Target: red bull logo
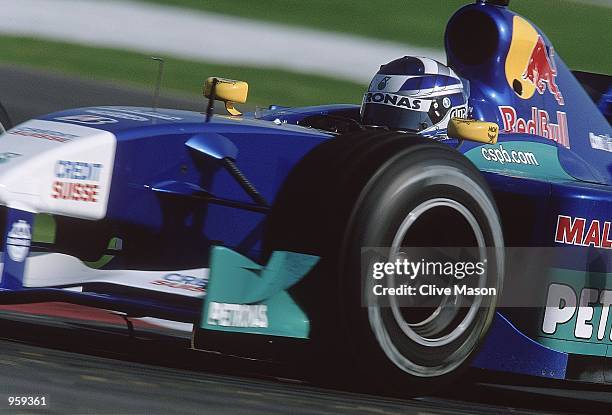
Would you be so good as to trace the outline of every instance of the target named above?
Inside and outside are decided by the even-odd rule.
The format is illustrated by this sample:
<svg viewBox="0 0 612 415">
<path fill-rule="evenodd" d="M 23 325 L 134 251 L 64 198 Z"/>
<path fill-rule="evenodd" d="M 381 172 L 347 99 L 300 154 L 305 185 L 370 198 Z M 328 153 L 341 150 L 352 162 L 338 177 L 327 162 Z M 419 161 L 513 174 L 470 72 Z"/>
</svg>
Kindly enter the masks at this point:
<svg viewBox="0 0 612 415">
<path fill-rule="evenodd" d="M 500 106 L 499 109 L 503 123 L 503 130 L 509 132 L 531 134 L 543 137 L 558 143 L 566 148 L 570 148 L 569 135 L 567 120 L 567 113 L 559 111 L 556 111 L 557 123 L 554 123 L 547 111 L 532 107 L 531 112 L 531 119 L 527 120 L 518 116 L 516 109 L 510 106 Z"/>
<path fill-rule="evenodd" d="M 556 78 L 557 74 L 556 67 L 554 63 L 554 49 L 550 46 L 550 54 L 547 53 L 546 46 L 541 36 L 538 36 L 538 40 L 531 54 L 527 68 L 523 74 L 522 78 L 531 82 L 542 96 L 547 88 L 551 94 L 553 94 L 559 104 L 564 106 L 564 99 L 556 83 Z"/>
<path fill-rule="evenodd" d="M 564 98 L 557 84 L 557 68 L 555 62 L 555 55 L 553 47 L 547 44 L 542 37 L 530 23 L 519 16 L 514 16 L 513 23 L 512 41 L 506 58 L 505 69 L 508 84 L 521 99 L 527 100 L 533 97 L 536 91 L 542 96 L 548 91 L 555 99 L 559 105 L 564 105 Z"/>
</svg>

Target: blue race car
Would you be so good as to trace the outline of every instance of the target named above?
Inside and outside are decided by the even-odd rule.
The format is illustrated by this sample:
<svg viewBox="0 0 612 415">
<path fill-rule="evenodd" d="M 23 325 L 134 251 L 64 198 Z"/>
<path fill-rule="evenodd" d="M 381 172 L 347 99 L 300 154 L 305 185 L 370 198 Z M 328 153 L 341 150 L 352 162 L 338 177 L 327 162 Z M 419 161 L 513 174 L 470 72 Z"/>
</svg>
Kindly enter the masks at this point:
<svg viewBox="0 0 612 415">
<path fill-rule="evenodd" d="M 461 9 L 450 19 L 445 36 L 447 66 L 427 58 L 403 57 L 380 67 L 360 105 L 329 105 L 300 108 L 275 107 L 242 115 L 233 104 L 246 102 L 247 83 L 210 77 L 205 92 L 211 101 L 207 114 L 167 109 L 104 106 L 66 110 L 33 119 L 8 130 L 0 138 L 0 196 L 4 234 L 0 304 L 16 304 L 61 301 L 193 324 L 194 348 L 269 357 L 277 354 L 277 345 L 318 351 L 316 361 L 340 362 L 364 375 L 426 392 L 457 376 L 467 366 L 550 378 L 612 382 L 612 318 L 608 318 L 612 299 L 612 143 L 610 123 L 612 92 L 610 76 L 570 72 L 539 28 L 507 8 L 508 1 L 478 1 Z M 382 247 L 396 251 L 404 247 L 473 247 L 487 250 L 487 270 L 476 287 L 498 295 L 432 290 L 428 305 L 368 302 L 363 249 Z M 539 302 L 514 307 L 501 299 L 502 287 L 516 291 L 515 273 L 507 270 L 518 262 L 504 247 L 554 248 L 555 262 L 538 275 L 528 274 L 529 291 Z M 212 115 L 214 99 L 225 102 L 229 115 Z"/>
</svg>

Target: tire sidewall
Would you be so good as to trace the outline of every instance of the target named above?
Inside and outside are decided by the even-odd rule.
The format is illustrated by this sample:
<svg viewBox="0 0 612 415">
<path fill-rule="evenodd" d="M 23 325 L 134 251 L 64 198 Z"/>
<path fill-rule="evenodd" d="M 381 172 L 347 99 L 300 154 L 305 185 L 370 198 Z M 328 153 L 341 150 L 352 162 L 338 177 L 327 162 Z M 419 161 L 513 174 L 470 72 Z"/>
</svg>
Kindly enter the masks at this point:
<svg viewBox="0 0 612 415">
<path fill-rule="evenodd" d="M 434 144 L 411 147 L 391 158 L 379 168 L 363 189 L 351 215 L 344 240 L 343 258 L 340 262 L 341 287 L 339 292 L 351 294 L 344 297 L 348 331 L 352 343 L 357 345 L 358 359 L 368 367 L 380 371 L 381 367 L 387 368 L 383 372 L 403 372 L 418 377 L 416 373 L 400 369 L 401 362 L 393 358 L 394 341 L 389 337 L 398 333 L 391 333 L 380 325 L 384 310 L 376 307 L 367 308 L 361 305 L 362 292 L 360 251 L 364 247 L 389 247 L 396 229 L 410 211 L 424 201 L 438 197 L 450 198 L 462 204 L 474 215 L 485 237 L 486 246 L 503 247 L 503 240 L 496 207 L 486 183 L 474 166 L 455 150 Z M 491 324 L 495 308 L 495 299 L 485 297 L 477 316 L 463 335 L 445 347 L 438 350 L 425 350 L 422 346 L 414 348 L 420 353 L 440 354 L 452 356 L 459 348 L 463 357 L 447 372 L 437 378 L 455 375 L 468 363 Z M 489 269 L 498 278 L 493 284 L 501 292 L 503 277 L 498 271 Z M 503 258 L 499 258 L 495 267 L 503 271 Z M 355 313 L 356 306 L 361 308 Z"/>
</svg>

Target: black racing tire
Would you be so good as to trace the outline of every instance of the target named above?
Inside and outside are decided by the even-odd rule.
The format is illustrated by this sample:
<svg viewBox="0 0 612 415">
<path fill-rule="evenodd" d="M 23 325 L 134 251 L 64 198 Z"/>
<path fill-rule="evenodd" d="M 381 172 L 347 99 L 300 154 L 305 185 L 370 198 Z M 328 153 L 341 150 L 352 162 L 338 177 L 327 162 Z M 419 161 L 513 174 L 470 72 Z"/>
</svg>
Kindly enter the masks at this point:
<svg viewBox="0 0 612 415">
<path fill-rule="evenodd" d="M 2 104 L 0 102 L 0 133 L 2 133 L 5 131 L 9 130 L 13 125 L 9 116 L 6 110 Z"/>
<path fill-rule="evenodd" d="M 451 341 L 438 345 L 428 339 L 417 341 L 403 333 L 401 321 L 386 307 L 362 306 L 361 247 L 390 247 L 408 216 L 424 206 L 431 206 L 432 211 L 425 211 L 426 223 L 415 222 L 415 232 L 408 234 L 418 240 L 407 241 L 411 246 L 475 246 L 503 248 L 503 235 L 495 202 L 484 178 L 469 160 L 452 148 L 415 135 L 370 130 L 340 136 L 318 146 L 297 165 L 286 180 L 273 205 L 264 237 L 264 248 L 269 253 L 275 250 L 286 250 L 319 255 L 321 260 L 311 273 L 289 291 L 311 318 L 311 338 L 330 360 L 319 365 L 342 363 L 340 371 L 355 370 L 371 385 L 381 385 L 378 391 L 406 395 L 427 394 L 454 379 L 469 365 L 493 320 L 498 297 L 486 297 L 468 321 L 460 321 L 465 328 Z M 488 263 L 487 284 L 501 292 L 503 279 L 503 256 L 498 248 L 495 260 Z M 463 223 L 455 225 L 457 212 L 467 218 L 468 227 Z M 433 201 L 446 201 L 437 205 Z"/>
</svg>

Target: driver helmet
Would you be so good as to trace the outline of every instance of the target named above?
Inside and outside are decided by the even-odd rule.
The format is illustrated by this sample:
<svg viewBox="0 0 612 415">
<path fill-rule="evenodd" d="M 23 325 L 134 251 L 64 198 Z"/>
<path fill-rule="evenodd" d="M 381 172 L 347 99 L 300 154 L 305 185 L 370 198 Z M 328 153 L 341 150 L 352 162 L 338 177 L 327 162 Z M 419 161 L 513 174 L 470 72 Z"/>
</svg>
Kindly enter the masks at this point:
<svg viewBox="0 0 612 415">
<path fill-rule="evenodd" d="M 381 66 L 369 86 L 363 98 L 360 112 L 362 124 L 372 126 L 385 127 L 394 130 L 430 135 L 445 134 L 449 120 L 453 117 L 467 118 L 467 104 L 469 92 L 467 82 L 458 77 L 453 70 L 439 62 L 430 58 L 405 56 Z"/>
</svg>

